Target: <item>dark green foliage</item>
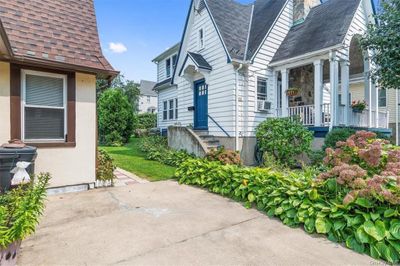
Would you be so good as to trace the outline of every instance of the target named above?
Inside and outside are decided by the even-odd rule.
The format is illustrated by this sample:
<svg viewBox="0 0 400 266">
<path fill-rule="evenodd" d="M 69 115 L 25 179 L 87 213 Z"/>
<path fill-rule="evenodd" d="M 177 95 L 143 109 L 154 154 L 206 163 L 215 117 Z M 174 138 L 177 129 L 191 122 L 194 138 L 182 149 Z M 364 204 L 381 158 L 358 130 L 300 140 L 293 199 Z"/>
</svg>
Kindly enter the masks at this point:
<svg viewBox="0 0 400 266">
<path fill-rule="evenodd" d="M 160 136 L 152 136 L 146 137 L 141 139 L 140 149 L 147 154 L 146 159 L 160 162 L 166 165 L 177 167 L 183 162 L 190 158 L 194 158 L 194 155 L 190 154 L 183 150 L 177 151 L 169 148 L 167 142 L 167 138 Z"/>
<path fill-rule="evenodd" d="M 206 158 L 211 161 L 218 161 L 224 164 L 238 165 L 242 165 L 242 163 L 239 152 L 231 150 L 227 150 L 223 147 L 217 149 L 213 149 L 207 154 Z"/>
<path fill-rule="evenodd" d="M 114 185 L 114 178 L 115 180 L 114 171 L 116 168 L 111 157 L 106 151 L 102 150 L 98 150 L 97 155 L 97 163 L 96 180 L 103 181 L 110 181 L 112 185 L 113 183 Z"/>
<path fill-rule="evenodd" d="M 291 166 L 295 166 L 297 162 L 296 157 L 304 153 L 306 154 L 310 152 L 313 135 L 308 129 L 306 129 L 298 119 L 290 118 L 271 118 L 259 124 L 256 130 L 256 135 L 259 146 L 262 152 L 267 152 L 275 157 L 276 161 L 281 164 Z"/>
<path fill-rule="evenodd" d="M 131 104 L 129 103 L 128 99 L 121 90 L 115 89 L 111 89 L 102 93 L 98 102 L 98 122 L 100 143 L 110 146 L 119 146 L 128 142 L 133 130 L 133 116 Z"/>
<path fill-rule="evenodd" d="M 361 41 L 363 49 L 373 51 L 371 57 L 372 63 L 380 67 L 372 68 L 371 72 L 372 76 L 381 87 L 389 89 L 400 89 L 400 51 L 399 47 L 400 39 L 400 33 L 399 29 L 400 25 L 400 0 L 386 0 L 381 2 L 382 10 L 376 15 L 376 19 L 380 22 L 377 25 L 373 24 L 369 25 L 367 33 Z"/>
<path fill-rule="evenodd" d="M 351 128 L 335 128 L 327 134 L 324 143 L 323 150 L 325 150 L 327 148 L 334 148 L 336 147 L 336 143 L 340 141 L 345 141 L 357 131 Z"/>
<path fill-rule="evenodd" d="M 338 184 L 332 179 L 320 183 L 313 181 L 316 174 L 312 169 L 299 173 L 290 172 L 284 173 L 261 168 L 248 168 L 231 165 L 223 165 L 219 162 L 197 159 L 191 159 L 182 163 L 176 172 L 176 177 L 181 184 L 195 185 L 244 203 L 246 207 L 256 207 L 270 216 L 279 218 L 284 224 L 293 227 L 303 226 L 306 232 L 326 235 L 329 240 L 340 243 L 345 243 L 347 247 L 361 253 L 365 253 L 375 258 L 385 260 L 391 263 L 398 263 L 400 256 L 400 206 L 377 201 L 373 201 L 361 198 L 347 205 L 343 205 L 344 194 L 337 193 Z"/>
<path fill-rule="evenodd" d="M 157 126 L 157 114 L 149 113 L 145 113 L 141 114 L 138 114 L 134 116 L 134 121 L 133 125 L 134 131 L 136 137 L 141 137 L 144 135 L 148 135 L 150 130 L 150 129 L 158 127 Z"/>
<path fill-rule="evenodd" d="M 16 241 L 21 241 L 34 232 L 39 220 L 43 213 L 46 194 L 46 188 L 50 178 L 50 174 L 41 174 L 36 178 L 38 178 L 37 182 L 33 181 L 26 185 L 22 185 L 4 194 L 0 195 L 0 248 L 5 248 L 12 243 Z"/>
</svg>

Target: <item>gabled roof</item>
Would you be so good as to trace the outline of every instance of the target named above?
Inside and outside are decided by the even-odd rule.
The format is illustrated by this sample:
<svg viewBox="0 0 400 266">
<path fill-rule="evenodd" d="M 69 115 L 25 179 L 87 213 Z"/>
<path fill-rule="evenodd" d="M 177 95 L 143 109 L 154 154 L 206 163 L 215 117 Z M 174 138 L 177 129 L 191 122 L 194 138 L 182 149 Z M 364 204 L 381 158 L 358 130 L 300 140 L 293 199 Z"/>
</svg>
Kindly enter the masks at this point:
<svg viewBox="0 0 400 266">
<path fill-rule="evenodd" d="M 145 80 L 141 80 L 140 85 L 140 95 L 147 96 L 157 96 L 157 94 L 154 90 L 155 85 L 156 87 L 156 82 L 149 81 Z"/>
<path fill-rule="evenodd" d="M 93 0 L 38 0 L 20 1 L 0 0 L 0 18 L 12 49 L 12 59 L 26 62 L 31 61 L 66 66 L 72 70 L 85 68 L 88 72 L 99 73 L 112 76 L 117 73 L 103 55 L 100 45 L 94 8 Z"/>
<path fill-rule="evenodd" d="M 166 50 L 159 55 L 151 61 L 156 63 L 161 61 L 166 58 L 178 52 L 179 48 L 181 43 L 179 42 Z"/>
<path fill-rule="evenodd" d="M 322 4 L 312 8 L 306 19 L 303 23 L 293 27 L 292 28 L 279 48 L 271 62 L 277 62 L 312 52 L 335 46 L 342 43 L 347 33 L 361 0 L 330 0 Z"/>
<path fill-rule="evenodd" d="M 154 91 L 155 89 L 156 91 L 161 89 L 165 87 L 169 87 L 169 86 L 173 85 L 172 82 L 172 78 L 169 78 L 167 79 L 157 83 L 154 87 Z"/>
<path fill-rule="evenodd" d="M 245 60 L 250 60 L 255 53 L 269 31 L 277 17 L 283 8 L 287 0 L 258 0 L 251 4 L 246 5 L 239 3 L 234 0 L 205 0 L 208 7 L 218 29 L 229 54 L 232 59 Z"/>
<path fill-rule="evenodd" d="M 190 52 L 188 52 L 188 56 L 191 58 L 198 68 L 204 69 L 206 70 L 210 70 L 211 72 L 212 68 L 211 65 L 206 61 L 202 55 L 196 53 Z"/>
</svg>

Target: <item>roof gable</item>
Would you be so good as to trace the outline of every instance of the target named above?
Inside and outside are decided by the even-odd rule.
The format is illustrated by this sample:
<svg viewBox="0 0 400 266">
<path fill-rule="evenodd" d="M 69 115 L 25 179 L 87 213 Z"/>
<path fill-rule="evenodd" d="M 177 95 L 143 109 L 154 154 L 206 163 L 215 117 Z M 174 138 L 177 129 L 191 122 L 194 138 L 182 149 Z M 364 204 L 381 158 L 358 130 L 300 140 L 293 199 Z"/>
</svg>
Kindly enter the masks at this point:
<svg viewBox="0 0 400 266">
<path fill-rule="evenodd" d="M 0 19 L 2 22 L 10 44 L 14 57 L 21 59 L 31 59 L 70 65 L 93 69 L 93 72 L 99 71 L 104 72 L 116 72 L 104 57 L 102 53 L 98 36 L 97 26 L 94 8 L 93 4 L 93 0 L 40 0 L 18 1 L 0 0 Z"/>
<path fill-rule="evenodd" d="M 338 45 L 342 43 L 345 37 L 353 19 L 361 0 L 330 0 L 320 5 L 312 8 L 306 19 L 302 24 L 292 27 L 285 39 L 280 46 L 271 62 L 281 61 L 308 53 L 313 52 Z"/>
<path fill-rule="evenodd" d="M 157 94 L 154 90 L 155 87 L 157 83 L 155 82 L 145 80 L 141 80 L 140 85 L 140 94 L 144 96 L 157 96 Z"/>
</svg>

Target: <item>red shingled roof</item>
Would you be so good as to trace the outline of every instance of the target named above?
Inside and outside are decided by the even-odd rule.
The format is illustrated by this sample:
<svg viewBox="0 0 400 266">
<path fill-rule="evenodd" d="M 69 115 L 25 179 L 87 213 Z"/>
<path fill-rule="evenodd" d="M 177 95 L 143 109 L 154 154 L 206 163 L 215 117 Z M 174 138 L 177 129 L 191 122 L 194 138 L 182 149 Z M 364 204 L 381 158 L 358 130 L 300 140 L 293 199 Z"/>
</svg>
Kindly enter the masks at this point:
<svg viewBox="0 0 400 266">
<path fill-rule="evenodd" d="M 117 73 L 110 64 L 103 56 L 99 40 L 93 0 L 0 0 L 0 18 L 10 43 L 13 53 L 12 57 L 26 60 L 30 59 L 52 63 L 68 64 L 73 70 L 74 66 L 98 73 L 114 75 Z"/>
</svg>

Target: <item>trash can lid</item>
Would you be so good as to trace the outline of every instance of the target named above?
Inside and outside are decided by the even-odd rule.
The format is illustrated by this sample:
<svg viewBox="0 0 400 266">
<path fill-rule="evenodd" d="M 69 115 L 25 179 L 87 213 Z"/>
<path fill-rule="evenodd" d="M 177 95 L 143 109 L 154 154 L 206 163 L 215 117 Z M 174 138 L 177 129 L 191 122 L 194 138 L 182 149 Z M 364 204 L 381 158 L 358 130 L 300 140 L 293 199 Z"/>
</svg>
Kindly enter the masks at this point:
<svg viewBox="0 0 400 266">
<path fill-rule="evenodd" d="M 8 148 L 0 147 L 0 154 L 35 154 L 38 148 L 30 146 L 26 146 L 22 148 Z"/>
</svg>

